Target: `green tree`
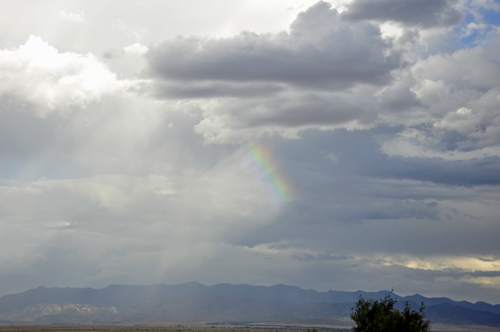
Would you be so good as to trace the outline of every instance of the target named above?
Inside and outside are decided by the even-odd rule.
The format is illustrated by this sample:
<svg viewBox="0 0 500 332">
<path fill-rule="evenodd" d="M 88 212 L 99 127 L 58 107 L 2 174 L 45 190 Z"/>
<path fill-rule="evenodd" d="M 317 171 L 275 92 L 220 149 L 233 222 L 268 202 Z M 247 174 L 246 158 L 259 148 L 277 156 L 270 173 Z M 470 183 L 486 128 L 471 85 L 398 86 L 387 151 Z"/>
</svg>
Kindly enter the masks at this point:
<svg viewBox="0 0 500 332">
<path fill-rule="evenodd" d="M 354 332 L 426 332 L 430 331 L 430 321 L 425 320 L 425 307 L 422 301 L 419 311 L 412 310 L 407 301 L 403 312 L 393 308 L 397 301 L 391 297 L 392 292 L 382 300 L 364 299 L 361 295 L 351 313 L 351 317 L 356 325 L 352 328 Z"/>
</svg>

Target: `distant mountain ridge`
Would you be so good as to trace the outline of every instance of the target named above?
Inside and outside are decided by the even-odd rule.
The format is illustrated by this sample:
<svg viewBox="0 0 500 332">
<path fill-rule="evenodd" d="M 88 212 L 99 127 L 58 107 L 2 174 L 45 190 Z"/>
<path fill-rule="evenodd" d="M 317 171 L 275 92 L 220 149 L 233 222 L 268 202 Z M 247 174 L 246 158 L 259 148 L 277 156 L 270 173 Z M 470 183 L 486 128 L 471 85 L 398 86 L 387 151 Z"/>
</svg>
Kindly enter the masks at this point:
<svg viewBox="0 0 500 332">
<path fill-rule="evenodd" d="M 348 317 L 351 309 L 360 296 L 377 299 L 385 296 L 389 291 L 370 292 L 360 291 L 352 292 L 334 291 L 320 292 L 313 290 L 304 290 L 298 287 L 285 285 L 263 286 L 219 284 L 211 286 L 207 286 L 194 282 L 177 285 L 160 285 L 138 286 L 112 285 L 102 289 L 84 288 L 55 288 L 39 287 L 22 293 L 0 296 L 0 320 L 8 322 L 49 323 L 72 323 L 76 324 L 135 321 L 141 322 L 178 321 L 281 321 L 321 319 L 336 317 Z M 417 294 L 403 297 L 393 294 L 400 309 L 407 300 L 414 307 L 419 307 L 421 302 L 425 302 L 427 315 L 435 322 L 455 322 L 459 324 L 480 324 L 500 327 L 500 305 L 493 305 L 483 302 L 472 303 L 464 301 L 457 302 L 447 298 L 427 298 Z"/>
</svg>

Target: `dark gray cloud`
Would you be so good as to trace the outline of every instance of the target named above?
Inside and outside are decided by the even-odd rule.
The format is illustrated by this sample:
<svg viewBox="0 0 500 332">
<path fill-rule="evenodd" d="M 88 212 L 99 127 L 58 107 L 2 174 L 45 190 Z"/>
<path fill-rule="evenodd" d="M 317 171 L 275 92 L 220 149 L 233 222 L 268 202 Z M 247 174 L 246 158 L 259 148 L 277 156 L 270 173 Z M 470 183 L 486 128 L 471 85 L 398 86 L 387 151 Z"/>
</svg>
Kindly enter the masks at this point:
<svg viewBox="0 0 500 332">
<path fill-rule="evenodd" d="M 370 195 L 363 192 L 363 189 L 359 188 L 344 193 L 343 197 L 318 184 L 318 188 L 315 192 L 311 192 L 303 201 L 299 202 L 288 212 L 287 216 L 296 222 L 311 225 L 326 223 L 353 223 L 372 222 L 382 220 L 403 220 L 407 219 L 424 220 L 439 220 L 439 207 L 437 202 L 426 203 L 421 201 L 398 199 L 397 198 L 389 199 L 377 198 L 376 195 Z M 337 189 L 346 189 L 342 184 L 338 184 L 334 181 L 329 181 L 329 185 L 336 185 Z"/>
<path fill-rule="evenodd" d="M 306 254 L 292 255 L 292 258 L 296 259 L 303 262 L 325 261 L 335 261 L 352 259 L 353 257 L 345 254 L 337 255 L 329 253 L 323 253 L 319 254 L 315 254 L 315 255 L 310 254 Z"/>
<path fill-rule="evenodd" d="M 383 135 L 385 126 L 371 131 L 348 131 L 344 129 L 337 130 L 330 134 L 319 134 L 331 136 L 329 141 L 332 142 L 328 150 L 337 157 L 337 162 L 334 167 L 352 175 L 359 175 L 373 177 L 400 179 L 407 179 L 452 185 L 464 186 L 485 185 L 500 185 L 500 156 L 487 156 L 465 160 L 447 160 L 440 158 L 390 156 L 382 152 L 380 146 L 374 138 L 378 135 Z M 397 128 L 388 128 L 389 133 Z"/>
<path fill-rule="evenodd" d="M 147 55 L 150 68 L 150 74 L 159 79 L 171 80 L 185 85 L 187 90 L 191 81 L 220 82 L 230 82 L 234 84 L 254 82 L 291 84 L 295 86 L 319 89 L 344 89 L 358 83 L 371 84 L 387 84 L 391 79 L 391 71 L 400 65 L 400 54 L 392 49 L 391 43 L 382 39 L 378 27 L 367 23 L 351 24 L 343 23 L 337 11 L 321 1 L 299 15 L 291 27 L 290 33 L 285 32 L 274 35 L 245 32 L 235 37 L 223 39 L 189 38 L 177 38 L 152 49 Z M 165 93 L 169 95 L 175 95 L 175 90 Z"/>
<path fill-rule="evenodd" d="M 395 252 L 427 255 L 432 253 L 449 254 L 472 252 L 484 254 L 500 252 L 490 228 L 497 229 L 494 214 L 482 209 L 497 199 L 496 191 L 500 162 L 498 158 L 486 158 L 462 162 L 425 158 L 406 158 L 385 155 L 380 149 L 376 137 L 395 135 L 404 127 L 381 127 L 368 131 L 347 131 L 342 129 L 320 132 L 311 130 L 303 133 L 300 140 L 291 141 L 274 139 L 267 141 L 283 156 L 281 161 L 301 196 L 290 206 L 286 208 L 275 222 L 258 229 L 252 233 L 234 234 L 231 241 L 240 245 L 254 246 L 262 244 L 299 241 L 309 243 L 311 247 L 326 247 L 335 252 L 371 251 L 388 253 Z M 463 205 L 473 201 L 481 196 L 482 208 Z M 308 254 L 295 256 L 301 259 L 318 259 Z M 460 244 L 454 240 L 463 234 L 464 240 Z M 422 241 L 427 242 L 426 246 L 422 248 Z"/>
<path fill-rule="evenodd" d="M 439 26 L 451 26 L 459 24 L 462 18 L 460 13 L 455 7 L 457 0 L 408 0 L 404 1 L 392 0 L 355 0 L 348 6 L 347 11 L 343 13 L 342 17 L 354 21 L 362 20 L 391 21 L 400 23 L 406 26 L 417 26 L 423 28 L 427 28 Z"/>
<path fill-rule="evenodd" d="M 156 96 L 161 98 L 184 99 L 212 98 L 219 97 L 252 98 L 274 95 L 284 90 L 284 87 L 277 84 L 266 84 L 258 83 L 248 84 L 242 83 L 238 84 L 215 81 L 216 82 L 209 81 L 200 83 L 194 82 L 190 82 L 187 84 L 182 84 L 171 82 L 160 82 L 156 84 L 154 88 Z"/>
<path fill-rule="evenodd" d="M 398 111 L 402 111 L 422 106 L 421 102 L 408 84 L 400 83 L 390 87 L 382 92 L 380 97 L 380 108 L 384 110 Z"/>
<path fill-rule="evenodd" d="M 496 156 L 491 157 L 475 158 L 470 160 L 448 161 L 438 158 L 411 158 L 393 157 L 387 159 L 386 170 L 377 173 L 381 175 L 396 178 L 408 178 L 423 181 L 428 181 L 445 184 L 470 186 L 479 185 L 500 185 L 500 157 Z"/>
<path fill-rule="evenodd" d="M 370 124 L 376 121 L 378 117 L 376 110 L 379 100 L 375 93 L 377 90 L 372 87 L 364 86 L 342 91 L 327 92 L 323 91 L 312 92 L 290 89 L 273 96 L 250 98 L 221 98 L 211 101 L 210 107 L 203 107 L 203 119 L 195 127 L 196 132 L 203 135 L 208 142 L 231 143 L 244 141 L 259 136 L 263 133 L 282 132 L 286 136 L 296 136 L 296 132 L 308 127 L 333 127 L 343 125 L 350 122 L 355 123 Z M 295 131 L 287 135 L 286 130 Z"/>
<path fill-rule="evenodd" d="M 234 126 L 238 127 L 263 127 L 267 126 L 288 127 L 296 127 L 306 125 L 312 125 L 335 124 L 343 123 L 363 116 L 366 112 L 361 107 L 351 104 L 340 95 L 338 98 L 310 93 L 289 98 L 286 96 L 267 99 L 260 99 L 245 101 L 238 100 L 226 102 L 216 108 L 214 106 L 214 111 L 219 111 L 221 115 L 225 115 Z"/>
</svg>

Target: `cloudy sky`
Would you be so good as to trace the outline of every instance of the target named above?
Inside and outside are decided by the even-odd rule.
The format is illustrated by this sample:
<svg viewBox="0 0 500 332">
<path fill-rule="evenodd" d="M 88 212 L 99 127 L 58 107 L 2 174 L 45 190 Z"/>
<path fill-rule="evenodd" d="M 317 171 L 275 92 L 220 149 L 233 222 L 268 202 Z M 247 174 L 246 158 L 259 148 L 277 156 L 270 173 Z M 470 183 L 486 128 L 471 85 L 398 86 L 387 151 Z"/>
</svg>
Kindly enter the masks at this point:
<svg viewBox="0 0 500 332">
<path fill-rule="evenodd" d="M 500 2 L 493 0 L 270 0 L 98 1 L 3 0 L 0 11 L 0 296 L 40 286 L 104 287 L 110 284 L 173 284 L 196 281 L 209 285 L 219 283 L 266 285 L 281 283 L 319 290 L 379 290 L 392 288 L 400 295 L 448 296 L 454 299 L 500 303 Z"/>
</svg>

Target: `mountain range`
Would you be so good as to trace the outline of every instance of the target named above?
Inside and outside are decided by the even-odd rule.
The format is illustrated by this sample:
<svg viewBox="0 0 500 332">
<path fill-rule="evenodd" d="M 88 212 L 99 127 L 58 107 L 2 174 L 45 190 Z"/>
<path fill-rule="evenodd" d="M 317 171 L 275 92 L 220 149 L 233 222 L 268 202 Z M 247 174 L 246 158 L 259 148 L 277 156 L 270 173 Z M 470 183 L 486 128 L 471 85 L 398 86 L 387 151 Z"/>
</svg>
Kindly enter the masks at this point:
<svg viewBox="0 0 500 332">
<path fill-rule="evenodd" d="M 350 324 L 348 319 L 351 309 L 359 297 L 378 299 L 383 298 L 389 291 L 370 292 L 360 291 L 351 292 L 335 291 L 320 292 L 287 285 L 261 286 L 222 284 L 207 286 L 194 282 L 177 285 L 161 285 L 138 286 L 112 285 L 102 289 L 84 288 L 55 288 L 39 287 L 22 293 L 0 296 L 0 324 L 85 324 L 139 322 L 266 322 L 274 321 L 285 322 L 341 322 Z M 426 317 L 434 323 L 481 325 L 500 327 L 500 305 L 494 305 L 483 302 L 454 301 L 448 298 L 428 298 L 417 294 L 403 297 L 396 294 L 391 295 L 398 301 L 395 307 L 401 310 L 407 301 L 416 310 L 423 301 L 426 307 Z"/>
</svg>

